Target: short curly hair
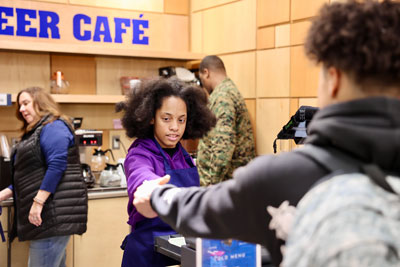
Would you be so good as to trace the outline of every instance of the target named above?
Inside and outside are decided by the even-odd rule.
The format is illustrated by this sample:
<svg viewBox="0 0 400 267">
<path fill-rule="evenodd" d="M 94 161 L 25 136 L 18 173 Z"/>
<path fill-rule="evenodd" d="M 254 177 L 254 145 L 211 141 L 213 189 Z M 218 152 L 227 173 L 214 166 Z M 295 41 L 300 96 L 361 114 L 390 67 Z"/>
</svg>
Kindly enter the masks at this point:
<svg viewBox="0 0 400 267">
<path fill-rule="evenodd" d="M 154 136 L 153 125 L 150 123 L 155 116 L 157 110 L 161 108 L 163 99 L 167 97 L 173 96 L 181 98 L 185 102 L 187 109 L 187 121 L 185 130 L 182 139 L 194 139 L 203 137 L 209 130 L 215 126 L 216 122 L 216 117 L 207 106 L 208 100 L 206 93 L 200 87 L 187 85 L 175 78 L 158 78 L 142 81 L 129 95 L 127 101 L 118 103 L 116 107 L 116 111 L 125 110 L 122 120 L 122 124 L 126 131 L 127 137 L 146 138 L 150 138 Z"/>
<path fill-rule="evenodd" d="M 367 0 L 362 3 L 353 0 L 346 3 L 337 2 L 330 4 L 326 4 L 322 7 L 318 16 L 314 21 L 308 33 L 305 46 L 307 56 L 318 63 L 322 63 L 326 67 L 335 67 L 350 74 L 357 83 L 366 85 L 370 83 L 388 86 L 399 85 L 400 77 L 400 3 L 396 3 L 391 1 L 386 1 L 380 2 Z"/>
</svg>

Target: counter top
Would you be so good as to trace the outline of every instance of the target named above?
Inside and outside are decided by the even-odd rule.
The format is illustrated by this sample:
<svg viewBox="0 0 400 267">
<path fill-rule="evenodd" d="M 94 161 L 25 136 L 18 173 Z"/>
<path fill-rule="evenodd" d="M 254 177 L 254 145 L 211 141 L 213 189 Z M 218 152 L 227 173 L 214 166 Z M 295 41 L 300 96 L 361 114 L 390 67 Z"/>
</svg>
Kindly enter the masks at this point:
<svg viewBox="0 0 400 267">
<path fill-rule="evenodd" d="M 89 200 L 98 199 L 112 198 L 121 197 L 126 197 L 128 196 L 127 192 L 126 187 L 98 187 L 94 188 L 89 188 L 88 191 L 88 198 Z M 0 203 L 2 205 L 1 206 L 5 207 L 12 206 L 13 200 L 12 198 L 9 199 Z"/>
<path fill-rule="evenodd" d="M 123 197 L 128 196 L 126 187 L 94 187 L 96 188 L 92 188 L 88 189 L 88 194 L 89 200 L 94 199 L 112 198 L 115 197 Z"/>
</svg>

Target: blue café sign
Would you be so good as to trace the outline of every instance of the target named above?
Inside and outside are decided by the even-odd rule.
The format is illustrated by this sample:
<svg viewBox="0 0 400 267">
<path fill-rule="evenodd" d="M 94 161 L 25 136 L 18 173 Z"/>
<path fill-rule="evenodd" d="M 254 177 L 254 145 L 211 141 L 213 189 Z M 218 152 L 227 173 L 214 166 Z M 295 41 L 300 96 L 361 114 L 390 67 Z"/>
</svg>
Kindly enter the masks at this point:
<svg viewBox="0 0 400 267">
<path fill-rule="evenodd" d="M 123 43 L 123 34 L 127 34 L 127 28 L 133 28 L 129 31 L 132 32 L 131 43 L 137 45 L 149 45 L 149 38 L 145 32 L 149 27 L 149 21 L 144 19 L 141 13 L 138 19 L 99 16 L 91 17 L 82 13 L 78 13 L 73 16 L 71 23 L 73 31 L 73 37 L 78 41 L 90 41 L 108 43 Z M 42 10 L 16 8 L 0 6 L 0 35 L 41 38 L 52 39 L 60 39 L 60 29 L 59 27 L 60 17 L 57 12 Z M 38 26 L 32 26 L 32 20 L 38 20 Z M 12 19 L 16 21 L 15 26 L 9 21 Z M 93 30 L 88 30 L 90 25 Z M 110 25 L 114 27 L 111 29 Z"/>
</svg>

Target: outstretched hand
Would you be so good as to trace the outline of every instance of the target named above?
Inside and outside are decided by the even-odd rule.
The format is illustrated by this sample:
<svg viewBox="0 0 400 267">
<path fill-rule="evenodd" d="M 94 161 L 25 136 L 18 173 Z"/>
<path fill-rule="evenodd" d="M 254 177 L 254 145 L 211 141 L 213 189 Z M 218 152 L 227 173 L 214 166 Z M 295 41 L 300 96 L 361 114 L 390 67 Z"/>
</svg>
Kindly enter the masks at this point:
<svg viewBox="0 0 400 267">
<path fill-rule="evenodd" d="M 150 198 L 152 193 L 155 189 L 161 185 L 168 183 L 170 179 L 170 175 L 166 175 L 162 177 L 157 179 L 148 181 L 144 181 L 142 185 L 137 188 L 134 194 L 133 204 L 136 208 L 138 212 L 139 212 L 144 216 L 148 218 L 154 218 L 158 216 L 157 214 L 152 208 L 150 204 Z"/>
<path fill-rule="evenodd" d="M 282 240 L 286 240 L 291 229 L 294 219 L 296 211 L 296 207 L 289 205 L 289 201 L 285 200 L 287 201 L 282 202 L 279 208 L 271 207 L 273 206 L 268 206 L 267 209 L 268 213 L 270 214 L 272 218 L 269 225 L 269 228 L 276 231 L 276 236 Z"/>
</svg>

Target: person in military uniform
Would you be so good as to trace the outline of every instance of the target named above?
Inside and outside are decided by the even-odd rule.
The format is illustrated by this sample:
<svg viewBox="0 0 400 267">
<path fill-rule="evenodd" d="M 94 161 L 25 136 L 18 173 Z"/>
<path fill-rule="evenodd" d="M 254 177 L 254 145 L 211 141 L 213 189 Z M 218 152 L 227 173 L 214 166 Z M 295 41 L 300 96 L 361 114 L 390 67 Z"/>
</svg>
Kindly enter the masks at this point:
<svg viewBox="0 0 400 267">
<path fill-rule="evenodd" d="M 204 58 L 200 64 L 199 70 L 199 74 L 202 85 L 207 90 L 210 95 L 209 100 L 209 107 L 217 118 L 217 124 L 210 132 L 199 141 L 197 163 L 201 185 L 206 185 L 215 184 L 225 180 L 231 179 L 233 171 L 237 168 L 245 165 L 256 156 L 253 132 L 248 111 L 244 100 L 233 81 L 227 76 L 223 61 L 219 57 L 212 55 Z"/>
</svg>

